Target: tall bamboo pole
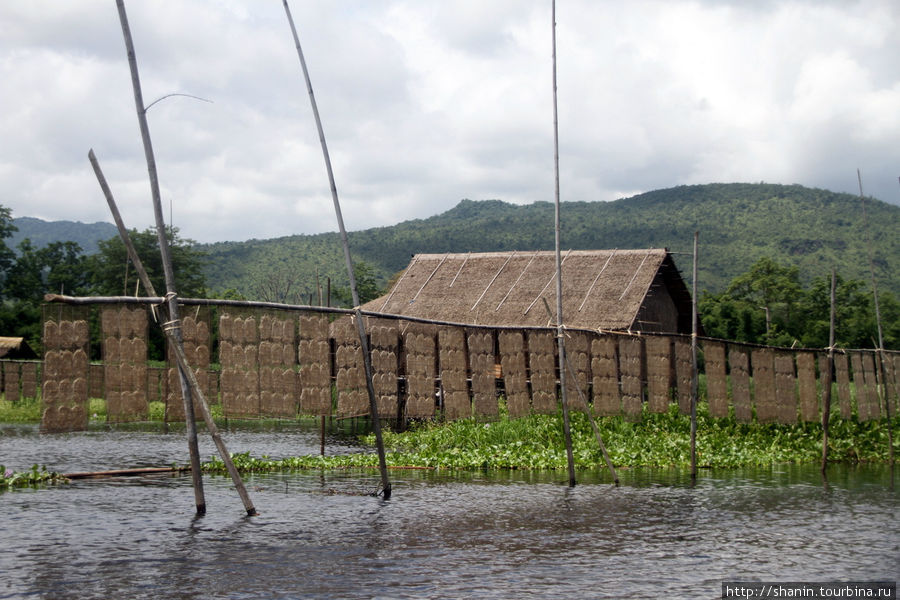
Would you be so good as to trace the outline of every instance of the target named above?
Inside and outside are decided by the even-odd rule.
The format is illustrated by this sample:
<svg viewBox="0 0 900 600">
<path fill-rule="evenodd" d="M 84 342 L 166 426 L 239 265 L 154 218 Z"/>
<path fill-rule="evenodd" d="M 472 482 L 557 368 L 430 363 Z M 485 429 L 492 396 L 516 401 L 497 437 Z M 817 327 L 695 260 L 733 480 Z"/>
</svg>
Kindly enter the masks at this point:
<svg viewBox="0 0 900 600">
<path fill-rule="evenodd" d="M 691 346 L 692 368 L 691 391 L 691 422 L 690 429 L 691 461 L 691 479 L 697 479 L 697 458 L 696 445 L 697 423 L 698 383 L 699 383 L 698 366 L 698 332 L 699 328 L 697 302 L 698 254 L 698 247 L 699 231 L 695 231 L 693 243 L 692 284 L 692 325 Z"/>
<path fill-rule="evenodd" d="M 880 398 L 884 401 L 887 424 L 889 451 L 889 463 L 894 464 L 894 457 L 892 423 L 890 400 L 887 395 L 884 365 L 884 348 L 883 333 L 877 285 L 872 248 L 860 170 L 857 169 L 860 197 L 862 206 L 864 225 L 866 236 L 867 249 L 873 292 L 874 305 L 878 338 L 878 345 L 877 354 L 879 358 L 878 369 L 884 392 L 879 394 Z"/>
<path fill-rule="evenodd" d="M 188 363 L 182 344 L 176 342 L 176 330 L 163 327 L 163 331 L 175 353 L 179 372 L 186 375 L 189 386 L 197 400 L 208 430 L 227 469 L 249 516 L 257 514 L 240 476 L 218 431 L 201 388 L 192 369 Z M 156 297 L 156 291 L 131 240 L 117 207 L 113 196 L 100 167 L 99 163 L 92 149 L 89 152 L 89 159 L 112 214 L 119 233 L 131 261 L 134 266 L 140 280 L 148 294 Z"/>
<path fill-rule="evenodd" d="M 175 345 L 181 345 L 182 335 L 180 330 L 177 297 L 174 286 L 174 279 L 165 226 L 162 211 L 156 164 L 151 142 L 139 77 L 134 48 L 123 0 L 116 0 L 121 25 L 125 42 L 131 74 L 135 103 L 149 176 L 159 244 L 166 283 L 169 314 L 169 321 L 165 326 L 172 328 L 175 334 Z M 205 514 L 206 508 L 200 465 L 196 426 L 190 389 L 185 373 L 179 367 L 179 371 L 185 414 L 187 435 L 194 488 L 197 514 Z"/>
<path fill-rule="evenodd" d="M 561 399 L 569 481 L 569 486 L 573 488 L 576 484 L 569 414 L 565 381 L 566 373 L 565 365 L 566 361 L 563 319 L 561 254 L 560 241 L 560 194 L 557 89 L 556 44 L 556 1 L 552 0 L 552 49 L 553 119 L 555 191 L 555 235 L 557 312 L 556 316 L 558 355 L 558 368 L 560 376 Z"/>
<path fill-rule="evenodd" d="M 832 267 L 830 294 L 830 318 L 829 341 L 826 360 L 825 371 L 823 375 L 823 405 L 822 422 L 823 434 L 822 449 L 821 472 L 825 473 L 828 457 L 829 428 L 832 396 L 832 385 L 834 362 L 835 329 L 836 315 L 836 272 Z"/>
<path fill-rule="evenodd" d="M 375 436 L 382 484 L 382 495 L 386 499 L 391 497 L 391 486 L 388 475 L 381 428 L 374 387 L 369 346 L 360 307 L 360 303 L 347 234 L 344 224 L 331 163 L 323 128 L 304 56 L 287 0 L 283 0 L 283 4 L 293 37 L 303 73 L 317 128 L 330 186 L 334 208 L 339 228 L 350 284 L 352 300 L 355 312 L 354 316 L 357 326 L 363 358 L 366 383 L 369 399 L 370 415 Z"/>
</svg>

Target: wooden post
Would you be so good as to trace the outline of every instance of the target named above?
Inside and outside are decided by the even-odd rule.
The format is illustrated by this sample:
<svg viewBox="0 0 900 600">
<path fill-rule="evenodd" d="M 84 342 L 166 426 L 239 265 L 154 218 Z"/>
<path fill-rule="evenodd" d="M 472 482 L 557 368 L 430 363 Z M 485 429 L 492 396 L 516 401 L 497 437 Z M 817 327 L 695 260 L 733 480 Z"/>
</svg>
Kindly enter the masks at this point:
<svg viewBox="0 0 900 600">
<path fill-rule="evenodd" d="M 836 270 L 832 268 L 831 277 L 830 300 L 830 319 L 829 342 L 826 359 L 825 372 L 823 376 L 823 405 L 822 422 L 823 434 L 821 470 L 824 475 L 826 469 L 828 457 L 829 428 L 832 396 L 832 383 L 834 367 L 834 355 L 836 308 Z"/>
<path fill-rule="evenodd" d="M 573 488 L 576 484 L 571 434 L 565 380 L 566 372 L 565 365 L 566 361 L 562 306 L 562 282 L 560 236 L 560 202 L 558 123 L 556 51 L 556 2 L 552 1 L 552 69 L 553 103 L 554 159 L 555 187 L 555 244 L 557 276 L 556 281 L 557 303 L 557 312 L 556 316 L 557 326 L 558 360 L 559 366 L 562 410 L 569 480 L 569 486 Z"/>
<path fill-rule="evenodd" d="M 699 231 L 695 231 L 693 246 L 692 280 L 692 323 L 691 346 L 692 373 L 691 386 L 691 421 L 690 430 L 691 478 L 696 481 L 697 473 L 697 462 L 696 443 L 697 421 L 698 385 L 699 376 L 698 371 L 698 350 L 697 346 L 698 332 L 697 288 L 698 266 L 698 245 Z"/>
<path fill-rule="evenodd" d="M 363 359 L 367 390 L 368 391 L 370 415 L 375 436 L 382 483 L 382 495 L 387 500 L 391 495 L 391 486 L 388 475 L 381 428 L 373 379 L 370 351 L 362 315 L 356 281 L 347 234 L 343 220 L 334 177 L 323 129 L 304 56 L 287 1 L 283 0 L 283 4 L 292 33 L 306 84 L 318 132 L 327 172 L 336 216 L 339 227 L 350 284 L 352 300 Z"/>
</svg>

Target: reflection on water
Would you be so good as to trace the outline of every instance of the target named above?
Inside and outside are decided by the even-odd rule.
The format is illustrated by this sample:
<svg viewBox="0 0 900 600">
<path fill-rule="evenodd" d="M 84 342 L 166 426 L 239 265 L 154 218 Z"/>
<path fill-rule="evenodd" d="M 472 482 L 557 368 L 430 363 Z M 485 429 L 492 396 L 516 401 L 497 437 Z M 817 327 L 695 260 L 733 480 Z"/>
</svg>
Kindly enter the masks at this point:
<svg viewBox="0 0 900 600">
<path fill-rule="evenodd" d="M 0 597 L 81 598 L 373 598 L 438 597 L 719 598 L 721 580 L 900 580 L 900 498 L 888 468 L 834 466 L 825 485 L 815 467 L 778 466 L 770 468 L 702 471 L 696 485 L 679 470 L 621 470 L 622 486 L 612 486 L 605 472 L 580 473 L 578 487 L 565 487 L 565 473 L 391 471 L 394 494 L 389 501 L 365 495 L 379 489 L 377 471 L 319 471 L 249 477 L 246 485 L 261 515 L 248 518 L 228 478 L 206 477 L 207 516 L 195 518 L 190 477 L 163 476 L 84 481 L 36 490 L 20 490 L 0 495 L 5 516 L 0 535 Z M 134 432 L 47 436 L 4 430 L 0 438 L 0 462 L 22 469 L 37 461 L 58 472 L 185 462 L 184 436 Z M 318 452 L 318 432 L 284 429 L 272 431 L 230 431 L 225 438 L 232 451 L 275 456 Z M 354 451 L 352 444 L 333 439 L 328 451 Z"/>
</svg>

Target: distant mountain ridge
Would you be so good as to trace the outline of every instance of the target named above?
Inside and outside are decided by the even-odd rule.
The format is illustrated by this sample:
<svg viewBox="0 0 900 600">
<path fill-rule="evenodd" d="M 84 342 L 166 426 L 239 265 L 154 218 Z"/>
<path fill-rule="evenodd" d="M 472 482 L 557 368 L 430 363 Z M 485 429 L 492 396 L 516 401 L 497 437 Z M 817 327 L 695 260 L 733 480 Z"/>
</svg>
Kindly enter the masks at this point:
<svg viewBox="0 0 900 600">
<path fill-rule="evenodd" d="M 19 217 L 12 220 L 13 225 L 19 230 L 6 240 L 6 245 L 15 251 L 22 240 L 28 238 L 36 248 L 41 248 L 58 241 L 73 241 L 79 244 L 85 254 L 92 254 L 98 251 L 98 242 L 118 235 L 116 227 L 112 223 L 97 222 L 88 224 L 75 221 L 45 221 L 41 219 L 30 217 Z"/>
<path fill-rule="evenodd" d="M 660 190 L 610 202 L 563 202 L 561 206 L 561 244 L 563 249 L 624 249 L 665 247 L 676 253 L 675 261 L 688 281 L 691 269 L 690 253 L 694 231 L 699 231 L 699 290 L 719 291 L 764 255 L 798 267 L 804 280 L 827 276 L 833 266 L 843 278 L 870 281 L 868 254 L 860 200 L 857 196 L 794 185 L 732 183 L 683 186 Z M 463 200 L 450 210 L 432 217 L 349 233 L 353 259 L 367 263 L 381 286 L 406 266 L 414 253 L 551 250 L 554 245 L 554 205 L 548 201 L 519 206 L 498 200 Z M 249 298 L 257 297 L 263 285 L 289 277 L 305 302 L 314 293 L 317 277 L 324 288 L 327 277 L 335 287 L 348 285 L 338 234 L 334 233 L 198 245 L 210 257 L 205 270 L 210 291 L 215 294 L 232 289 Z M 879 287 L 900 296 L 900 207 L 868 197 L 866 207 Z M 7 244 L 11 249 L 27 236 L 39 247 L 54 241 L 75 240 L 88 254 L 97 250 L 96 242 L 117 236 L 115 226 L 108 223 L 49 222 L 23 216 L 12 221 L 20 229 Z"/>
<path fill-rule="evenodd" d="M 562 249 L 595 249 L 667 247 L 674 252 L 690 253 L 694 231 L 699 231 L 699 290 L 719 291 L 764 255 L 798 267 L 804 280 L 827 276 L 833 266 L 843 278 L 869 281 L 869 263 L 860 200 L 857 196 L 794 185 L 732 183 L 679 186 L 610 202 L 564 202 L 561 206 Z M 550 250 L 554 245 L 554 204 L 545 201 L 519 206 L 498 200 L 464 200 L 449 211 L 429 218 L 408 221 L 392 226 L 350 232 L 349 237 L 354 260 L 369 263 L 382 284 L 407 265 L 414 253 Z M 302 281 L 307 295 L 314 291 L 317 272 L 321 282 L 327 276 L 340 285 L 347 285 L 338 235 L 331 233 L 204 245 L 211 259 L 206 272 L 218 291 L 233 288 L 250 297 L 258 282 L 279 273 L 290 273 Z M 869 198 L 866 203 L 877 277 L 882 288 L 900 295 L 900 234 L 900 207 Z M 676 263 L 689 280 L 692 257 L 676 254 Z"/>
</svg>

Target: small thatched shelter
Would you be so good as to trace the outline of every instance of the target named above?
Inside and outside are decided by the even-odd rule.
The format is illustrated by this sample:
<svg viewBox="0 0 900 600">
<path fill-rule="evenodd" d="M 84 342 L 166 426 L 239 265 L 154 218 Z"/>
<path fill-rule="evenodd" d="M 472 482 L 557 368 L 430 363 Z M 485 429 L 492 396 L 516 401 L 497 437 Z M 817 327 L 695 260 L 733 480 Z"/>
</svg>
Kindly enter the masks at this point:
<svg viewBox="0 0 900 600">
<path fill-rule="evenodd" d="M 459 254 L 417 254 L 388 294 L 366 304 L 364 310 L 452 322 L 499 326 L 545 326 L 555 324 L 556 296 L 556 272 L 555 253 L 550 251 L 523 251 Z M 598 330 L 691 333 L 691 297 L 669 253 L 664 249 L 640 250 L 615 250 L 567 251 L 562 254 L 563 317 L 566 327 Z M 543 298 L 547 301 L 555 315 L 548 315 Z"/>
<path fill-rule="evenodd" d="M 0 359 L 23 360 L 31 360 L 39 358 L 32 348 L 26 343 L 22 337 L 0 337 Z"/>
</svg>

